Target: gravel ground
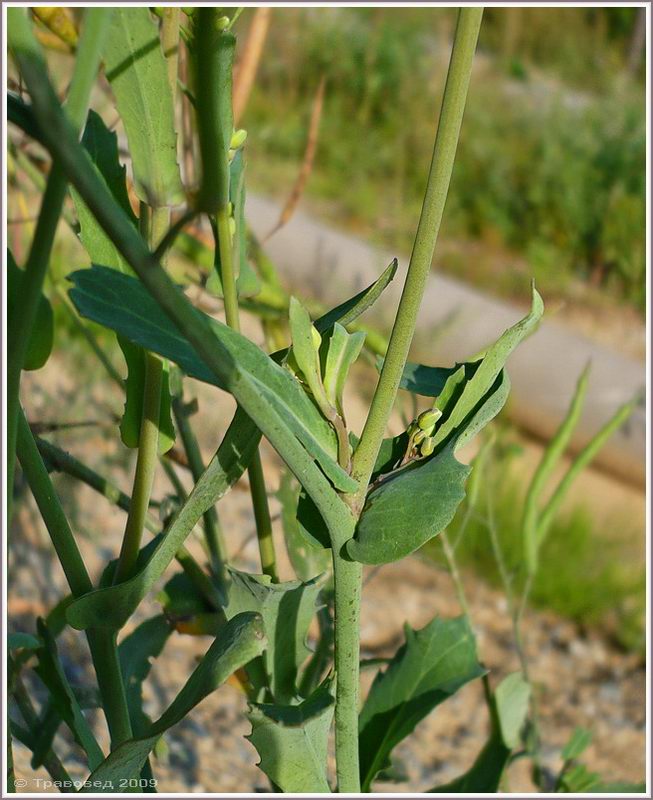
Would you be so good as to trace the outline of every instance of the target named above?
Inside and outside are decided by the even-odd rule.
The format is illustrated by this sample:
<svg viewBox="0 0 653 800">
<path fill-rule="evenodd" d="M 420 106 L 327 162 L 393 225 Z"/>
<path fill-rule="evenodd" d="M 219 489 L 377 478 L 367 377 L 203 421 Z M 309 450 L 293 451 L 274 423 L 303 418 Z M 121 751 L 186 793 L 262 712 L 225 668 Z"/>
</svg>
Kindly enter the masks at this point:
<svg viewBox="0 0 653 800">
<path fill-rule="evenodd" d="M 576 726 L 590 727 L 595 736 L 587 752 L 586 765 L 611 780 L 642 780 L 645 769 L 645 673 L 638 657 L 616 650 L 597 632 L 582 632 L 573 624 L 547 613 L 527 611 L 525 648 L 540 701 L 544 765 L 555 770 L 560 765 L 559 750 Z M 266 789 L 266 780 L 256 767 L 257 755 L 245 737 L 249 730 L 244 696 L 228 684 L 198 706 L 188 718 L 165 735 L 167 750 L 153 765 L 162 792 L 248 792 Z M 403 640 L 403 623 L 421 627 L 437 614 L 447 618 L 461 613 L 448 574 L 415 557 L 367 573 L 362 613 L 362 645 L 365 656 L 391 656 Z M 408 779 L 404 783 L 378 785 L 378 791 L 423 791 L 453 778 L 468 767 L 485 741 L 488 726 L 478 681 L 467 686 L 425 719 L 396 752 Z M 64 579 L 32 501 L 21 502 L 15 516 L 9 567 L 9 629 L 33 631 L 35 615 L 44 613 L 64 593 Z M 95 580 L 104 561 L 116 554 L 125 516 L 91 491 L 57 475 L 56 482 Z M 494 682 L 518 667 L 504 597 L 474 575 L 464 575 L 480 655 Z M 25 382 L 26 405 L 33 418 L 79 419 L 81 408 L 88 414 L 88 392 L 78 392 L 78 375 L 54 358 L 43 373 Z M 169 703 L 211 640 L 174 634 L 152 672 L 145 691 L 146 710 L 154 716 Z M 219 507 L 221 521 L 236 567 L 257 571 L 257 557 L 249 495 L 244 478 Z M 93 429 L 59 435 L 61 443 L 128 490 L 129 483 L 123 448 Z M 221 394 L 200 387 L 202 445 L 207 456 L 230 420 L 230 404 Z M 91 680 L 84 638 L 69 630 L 60 639 L 60 653 L 68 673 L 82 682 Z M 56 750 L 74 777 L 85 777 L 78 747 L 61 732 L 55 742 Z M 516 762 L 507 776 L 506 789 L 513 792 L 534 791 L 525 762 Z M 16 775 L 20 778 L 48 777 L 42 770 L 30 770 L 28 750 L 15 744 Z M 125 634 L 142 619 L 159 611 L 153 594 L 137 612 Z M 264 451 L 264 461 L 272 490 L 279 477 L 274 454 Z M 106 385 L 96 382 L 88 387 L 100 410 L 107 401 Z M 102 747 L 107 745 L 105 726 L 98 712 L 89 712 Z M 283 577 L 291 577 L 279 530 L 275 531 Z M 170 490 L 160 477 L 155 488 L 160 495 Z M 360 417 L 360 402 L 351 401 L 353 418 Z M 366 687 L 374 674 L 363 675 Z M 190 545 L 199 556 L 197 541 Z"/>
</svg>

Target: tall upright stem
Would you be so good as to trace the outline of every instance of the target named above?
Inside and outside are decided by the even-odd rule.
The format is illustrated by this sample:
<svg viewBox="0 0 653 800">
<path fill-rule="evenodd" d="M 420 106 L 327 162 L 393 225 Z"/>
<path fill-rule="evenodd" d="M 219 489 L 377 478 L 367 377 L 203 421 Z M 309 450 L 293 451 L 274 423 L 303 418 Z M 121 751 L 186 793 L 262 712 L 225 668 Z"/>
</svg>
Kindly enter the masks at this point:
<svg viewBox="0 0 653 800">
<path fill-rule="evenodd" d="M 345 497 L 356 518 L 360 515 L 365 499 L 370 478 L 394 403 L 414 333 L 418 313 L 430 269 L 452 172 L 482 13 L 482 8 L 464 7 L 459 13 L 433 154 L 422 210 L 406 279 L 381 374 L 360 441 L 352 459 L 352 475 L 359 483 L 359 491 Z M 335 586 L 335 627 L 336 645 L 335 658 L 337 681 L 336 708 L 336 761 L 340 792 L 353 793 L 360 791 L 358 747 L 359 643 L 359 623 L 362 569 L 360 565 L 348 562 L 341 553 L 342 543 L 334 541 L 333 553 Z"/>
<path fill-rule="evenodd" d="M 36 313 L 58 223 L 63 207 L 67 185 L 64 173 L 55 160 L 49 175 L 34 236 L 26 265 L 21 290 L 21 313 L 14 313 L 8 333 L 7 394 L 7 490 L 8 516 L 11 516 L 19 403 L 20 379 L 30 336 L 36 317 Z M 112 10 L 108 8 L 90 9 L 86 11 L 66 108 L 67 115 L 78 132 L 85 120 L 91 90 L 99 65 L 103 43 Z M 13 8 L 8 13 L 8 43 L 21 72 L 31 69 L 31 62 L 34 58 L 45 68 L 40 51 L 34 48 L 26 9 Z"/>
</svg>

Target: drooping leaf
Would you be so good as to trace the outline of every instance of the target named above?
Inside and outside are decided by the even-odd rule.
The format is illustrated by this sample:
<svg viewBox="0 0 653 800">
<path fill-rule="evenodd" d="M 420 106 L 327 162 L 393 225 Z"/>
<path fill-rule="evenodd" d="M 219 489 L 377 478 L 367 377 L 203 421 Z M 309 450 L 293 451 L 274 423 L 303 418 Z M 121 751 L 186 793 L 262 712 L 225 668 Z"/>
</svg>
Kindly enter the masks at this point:
<svg viewBox="0 0 653 800">
<path fill-rule="evenodd" d="M 258 614 L 244 613 L 235 617 L 222 629 L 220 637 L 215 640 L 170 706 L 158 720 L 150 726 L 146 736 L 129 740 L 116 748 L 90 775 L 88 781 L 91 785 L 81 791 L 97 792 L 92 783 L 100 781 L 102 786 L 111 787 L 118 792 L 121 779 L 128 779 L 137 776 L 151 751 L 165 731 L 179 722 L 198 704 L 227 680 L 232 674 L 261 653 L 266 644 L 262 620 Z"/>
<path fill-rule="evenodd" d="M 268 644 L 263 657 L 266 683 L 276 704 L 292 703 L 297 697 L 297 676 L 299 668 L 310 653 L 306 643 L 308 629 L 316 611 L 316 603 L 321 585 L 315 580 L 304 583 L 297 581 L 273 583 L 268 575 L 255 575 L 229 570 L 231 581 L 229 592 L 229 602 L 224 611 L 228 619 L 244 611 L 256 611 L 262 616 Z"/>
<path fill-rule="evenodd" d="M 103 761 L 104 755 L 95 738 L 63 670 L 58 656 L 56 643 L 43 619 L 39 618 L 37 622 L 38 632 L 43 644 L 38 651 L 38 663 L 35 670 L 49 691 L 52 702 L 59 715 L 67 724 L 77 741 L 85 752 L 88 760 L 89 768 L 94 769 Z"/>
<path fill-rule="evenodd" d="M 81 314 L 120 333 L 134 343 L 159 354 L 179 365 L 187 374 L 205 382 L 225 388 L 138 280 L 98 266 L 75 272 L 70 277 L 75 286 L 70 292 L 72 300 Z M 250 340 L 220 322 L 204 315 L 221 343 L 237 365 L 242 379 L 251 382 L 260 394 L 263 408 L 260 413 L 272 412 L 281 417 L 338 488 L 344 491 L 353 491 L 358 485 L 334 460 L 337 453 L 335 433 L 296 380 L 287 370 L 277 364 Z"/>
<path fill-rule="evenodd" d="M 405 625 L 406 642 L 397 652 L 386 670 L 377 674 L 359 717 L 359 744 L 362 790 L 367 792 L 377 773 L 390 765 L 389 756 L 394 747 L 411 733 L 417 724 L 436 707 L 450 697 L 462 686 L 485 672 L 478 662 L 474 637 L 466 616 L 449 620 L 435 619 L 421 630 L 415 631 Z"/>
<path fill-rule="evenodd" d="M 448 379 L 456 370 L 458 365 L 452 368 L 434 367 L 427 366 L 419 363 L 407 362 L 404 368 L 400 382 L 400 388 L 415 394 L 434 398 L 440 395 Z M 380 371 L 384 362 L 384 358 L 380 356 L 376 360 L 376 367 Z"/>
<path fill-rule="evenodd" d="M 171 628 L 164 616 L 160 615 L 144 621 L 119 644 L 118 652 L 133 733 L 137 736 L 145 734 L 150 723 L 149 717 L 143 711 L 142 687 L 151 669 L 152 664 L 151 659 L 157 658 L 161 653 L 171 633 Z"/>
<path fill-rule="evenodd" d="M 27 370 L 38 370 L 47 362 L 53 346 L 54 328 L 53 315 L 51 306 L 45 295 L 41 294 L 38 301 L 33 327 L 30 333 L 23 368 Z M 17 265 L 10 250 L 7 248 L 7 300 L 8 330 L 11 330 L 11 325 L 15 315 L 21 313 L 21 298 L 24 273 Z"/>
<path fill-rule="evenodd" d="M 139 199 L 154 207 L 180 204 L 185 199 L 177 161 L 177 142 L 172 94 L 167 74 L 167 66 L 160 42 L 158 28 L 146 7 L 123 7 L 115 10 L 104 49 L 105 73 L 110 83 L 127 136 L 134 172 L 134 187 Z"/>
<path fill-rule="evenodd" d="M 88 152 L 97 174 L 116 201 L 136 228 L 138 223 L 131 206 L 127 191 L 125 166 L 120 163 L 117 136 L 115 132 L 109 130 L 100 116 L 94 111 L 90 109 L 82 138 L 82 143 Z M 80 240 L 92 262 L 112 267 L 128 274 L 132 274 L 131 268 L 101 227 L 76 190 L 70 188 L 80 227 Z"/>
<path fill-rule="evenodd" d="M 95 627 L 121 628 L 166 569 L 190 532 L 206 510 L 214 505 L 242 475 L 259 443 L 260 432 L 243 411 L 238 409 L 217 452 L 192 490 L 187 500 L 175 515 L 164 534 L 154 540 L 146 561 L 131 579 L 114 586 L 109 586 L 91 592 L 75 600 L 66 610 L 68 622 L 74 627 L 80 629 Z"/>
<path fill-rule="evenodd" d="M 38 724 L 31 732 L 31 742 L 29 746 L 32 751 L 32 757 L 30 761 L 31 768 L 35 770 L 42 766 L 48 754 L 52 748 L 53 741 L 63 720 L 62 715 L 59 709 L 52 698 L 50 698 L 39 718 Z"/>
<path fill-rule="evenodd" d="M 509 675 L 501 681 L 491 698 L 491 733 L 487 742 L 468 771 L 449 783 L 430 789 L 431 793 L 457 794 L 462 793 L 494 793 L 498 791 L 502 775 L 509 762 L 512 751 L 519 745 L 519 735 L 527 717 L 530 695 L 530 686 L 519 671 Z"/>
<path fill-rule="evenodd" d="M 352 559 L 367 564 L 383 564 L 398 560 L 415 551 L 445 528 L 450 522 L 464 496 L 464 484 L 472 468 L 458 462 L 454 457 L 452 445 L 423 462 L 415 462 L 391 475 L 370 491 L 356 529 L 355 537 L 347 542 L 347 552 Z"/>
<path fill-rule="evenodd" d="M 281 505 L 281 516 L 287 550 L 289 557 L 297 578 L 303 582 L 309 581 L 327 570 L 331 561 L 329 552 L 320 546 L 316 546 L 301 531 L 297 516 L 298 501 L 301 488 L 294 480 L 290 472 L 286 470 L 282 475 L 278 491 L 276 495 Z"/>
<path fill-rule="evenodd" d="M 248 738 L 257 750 L 261 759 L 258 765 L 273 783 L 286 793 L 327 793 L 331 792 L 327 779 L 326 770 L 328 735 L 334 708 L 334 699 L 326 682 L 318 688 L 310 697 L 298 705 L 287 706 L 264 704 L 253 705 L 248 715 L 252 726 L 252 731 Z"/>
</svg>

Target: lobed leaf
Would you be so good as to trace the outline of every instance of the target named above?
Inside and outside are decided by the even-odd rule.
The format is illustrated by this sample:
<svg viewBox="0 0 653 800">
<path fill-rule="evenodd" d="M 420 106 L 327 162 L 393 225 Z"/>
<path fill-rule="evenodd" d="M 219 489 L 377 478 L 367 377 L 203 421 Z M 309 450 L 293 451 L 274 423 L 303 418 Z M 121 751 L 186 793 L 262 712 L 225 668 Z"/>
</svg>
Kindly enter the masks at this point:
<svg viewBox="0 0 653 800">
<path fill-rule="evenodd" d="M 118 746 L 90 775 L 84 792 L 96 791 L 93 784 L 112 787 L 118 791 L 120 781 L 137 776 L 150 753 L 164 732 L 182 720 L 198 704 L 221 685 L 235 672 L 261 653 L 266 644 L 261 617 L 253 613 L 244 613 L 233 618 L 221 631 L 220 635 L 210 647 L 175 699 L 161 717 L 151 725 L 146 735 L 140 738 L 131 739 Z"/>
<path fill-rule="evenodd" d="M 313 692 L 311 696 L 298 705 L 287 706 L 264 704 L 253 704 L 248 716 L 252 725 L 252 731 L 248 738 L 257 750 L 261 759 L 258 765 L 280 791 L 294 793 L 327 793 L 331 791 L 327 780 L 326 769 L 328 736 L 334 709 L 334 699 L 330 692 L 329 684 L 325 682 Z"/>
<path fill-rule="evenodd" d="M 180 204 L 185 199 L 177 161 L 177 141 L 172 93 L 167 74 L 167 63 L 161 47 L 158 29 L 147 7 L 123 7 L 114 9 L 104 51 L 105 73 L 111 86 L 127 137 L 133 166 L 134 187 L 139 199 L 154 207 Z"/>
<path fill-rule="evenodd" d="M 69 624 L 78 629 L 93 627 L 121 628 L 166 569 L 192 529 L 204 513 L 215 504 L 242 475 L 259 443 L 260 433 L 244 412 L 238 409 L 217 452 L 194 487 L 185 503 L 175 515 L 166 532 L 148 545 L 151 549 L 145 562 L 131 579 L 116 585 L 95 590 L 73 601 L 67 609 L 66 614 Z"/>
<path fill-rule="evenodd" d="M 474 636 L 466 616 L 449 620 L 435 619 L 418 632 L 405 625 L 406 642 L 397 652 L 385 671 L 377 674 L 359 717 L 359 747 L 362 791 L 367 791 L 378 772 L 390 765 L 390 754 L 394 747 L 413 731 L 416 725 L 436 707 L 454 694 L 461 686 L 486 673 L 477 660 Z"/>
<path fill-rule="evenodd" d="M 308 629 L 315 614 L 317 598 L 321 587 L 318 581 L 314 580 L 304 583 L 297 581 L 272 583 L 270 576 L 249 574 L 230 569 L 231 584 L 229 591 L 229 602 L 224 612 L 228 619 L 245 611 L 255 611 L 261 615 L 268 643 L 263 656 L 266 685 L 276 703 L 283 704 L 294 702 L 297 696 L 296 682 L 299 668 L 311 652 L 306 644 Z"/>
</svg>

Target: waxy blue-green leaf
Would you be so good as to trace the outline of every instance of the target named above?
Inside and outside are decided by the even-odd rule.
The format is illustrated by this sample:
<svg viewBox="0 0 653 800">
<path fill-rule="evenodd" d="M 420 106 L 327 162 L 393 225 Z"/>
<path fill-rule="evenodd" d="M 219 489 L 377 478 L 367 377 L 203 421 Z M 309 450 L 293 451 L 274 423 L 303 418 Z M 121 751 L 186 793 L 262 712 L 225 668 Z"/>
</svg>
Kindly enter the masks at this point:
<svg viewBox="0 0 653 800">
<path fill-rule="evenodd" d="M 310 697 L 298 705 L 286 706 L 266 704 L 253 704 L 248 716 L 252 725 L 252 733 L 247 737 L 257 750 L 261 759 L 258 766 L 279 789 L 286 793 L 330 793 L 326 772 L 328 736 L 334 709 L 334 699 L 326 682 L 316 689 Z"/>
<path fill-rule="evenodd" d="M 15 632 L 7 634 L 7 648 L 9 651 L 21 649 L 32 650 L 38 649 L 41 645 L 41 644 L 37 638 L 31 634 L 23 632 Z"/>
<path fill-rule="evenodd" d="M 316 604 L 321 584 L 315 580 L 304 583 L 297 581 L 273 583 L 268 575 L 255 575 L 229 570 L 230 579 L 229 600 L 225 613 L 228 619 L 244 611 L 256 611 L 262 616 L 268 644 L 263 656 L 267 685 L 276 703 L 284 704 L 293 702 L 297 696 L 296 682 L 299 668 L 311 652 L 306 644 L 308 629 L 316 612 Z"/>
<path fill-rule="evenodd" d="M 463 685 L 485 673 L 478 661 L 474 636 L 466 616 L 449 620 L 435 619 L 417 632 L 405 625 L 406 642 L 396 653 L 386 670 L 377 674 L 359 717 L 359 746 L 362 791 L 367 791 L 378 772 L 390 765 L 390 753 L 433 709 L 450 697 Z"/>
<path fill-rule="evenodd" d="M 333 327 L 333 331 L 328 341 L 328 348 L 324 370 L 324 387 L 328 401 L 338 412 L 344 420 L 343 399 L 345 384 L 351 367 L 358 357 L 365 341 L 365 333 L 361 331 L 349 334 L 341 324 L 335 323 Z"/>
<path fill-rule="evenodd" d="M 233 618 L 222 630 L 172 703 L 160 718 L 151 725 L 145 736 L 128 740 L 116 748 L 89 776 L 89 782 L 113 787 L 113 791 L 120 791 L 120 780 L 133 778 L 138 775 L 149 754 L 165 731 L 179 722 L 199 703 L 221 685 L 235 672 L 261 653 L 266 644 L 262 620 L 258 614 L 244 613 Z M 91 785 L 84 792 L 97 792 L 97 788 Z"/>
<path fill-rule="evenodd" d="M 159 354 L 178 364 L 187 374 L 205 382 L 225 388 L 138 280 L 99 266 L 77 272 L 69 276 L 75 286 L 69 293 L 80 314 L 116 331 L 134 343 Z M 250 340 L 220 322 L 204 315 L 218 338 L 237 366 L 241 380 L 246 380 L 256 387 L 264 407 L 261 413 L 272 412 L 290 428 L 337 488 L 346 491 L 354 491 L 357 484 L 334 459 L 337 453 L 335 433 L 297 381 L 287 370 L 277 364 Z"/>
<path fill-rule="evenodd" d="M 356 529 L 355 538 L 349 540 L 346 546 L 348 555 L 354 560 L 367 564 L 381 564 L 399 560 L 418 549 L 440 532 L 449 524 L 465 494 L 464 484 L 472 468 L 457 462 L 451 445 L 423 462 L 414 462 L 386 478 L 369 493 Z"/>
<path fill-rule="evenodd" d="M 544 308 L 541 297 L 533 285 L 532 292 L 532 304 L 530 313 L 502 334 L 500 338 L 485 351 L 472 378 L 467 381 L 451 412 L 446 419 L 437 429 L 434 437 L 436 446 L 447 439 L 449 435 L 463 424 L 480 404 L 495 384 L 509 356 L 518 345 L 522 341 L 535 330 L 542 316 Z M 445 385 L 443 392 L 447 390 Z"/>
<path fill-rule="evenodd" d="M 400 388 L 418 395 L 435 398 L 440 395 L 448 379 L 455 371 L 458 365 L 452 368 L 434 367 L 427 366 L 419 363 L 406 362 L 400 381 Z M 384 357 L 378 356 L 376 360 L 376 369 L 380 372 L 384 362 Z"/>
<path fill-rule="evenodd" d="M 161 47 L 158 28 L 147 7 L 131 7 L 115 8 L 104 50 L 105 74 L 111 86 L 127 137 L 133 166 L 134 187 L 139 199 L 154 207 L 177 205 L 183 202 L 184 196 L 177 159 L 177 140 L 172 92 L 167 73 L 167 63 Z"/>
<path fill-rule="evenodd" d="M 38 663 L 35 670 L 50 692 L 50 697 L 56 711 L 69 727 L 76 740 L 85 751 L 90 769 L 97 767 L 104 760 L 104 755 L 95 738 L 64 672 L 58 656 L 56 643 L 44 620 L 39 618 L 36 623 L 39 636 L 43 644 L 38 651 Z"/>
<path fill-rule="evenodd" d="M 50 303 L 45 295 L 41 294 L 37 306 L 36 315 L 26 351 L 23 369 L 28 370 L 40 369 L 47 362 L 53 346 L 54 328 L 53 313 Z M 11 321 L 15 313 L 20 313 L 21 304 L 20 302 L 24 273 L 17 265 L 10 250 L 7 249 L 7 300 L 8 330 L 11 330 Z"/>
<path fill-rule="evenodd" d="M 73 601 L 66 611 L 67 620 L 74 628 L 83 629 L 91 627 L 121 628 L 166 569 L 185 540 L 203 514 L 217 502 L 242 475 L 259 443 L 260 433 L 244 412 L 238 410 L 217 452 L 194 487 L 185 503 L 174 516 L 165 533 L 148 545 L 152 547 L 145 562 L 132 578 L 119 584 L 95 590 Z"/>
<path fill-rule="evenodd" d="M 160 655 L 172 631 L 171 627 L 164 615 L 159 615 L 144 621 L 119 644 L 118 652 L 132 728 L 134 735 L 145 735 L 151 722 L 143 710 L 142 686 L 152 668 L 152 660 Z"/>
<path fill-rule="evenodd" d="M 281 505 L 281 517 L 287 551 L 297 578 L 303 582 L 307 582 L 328 570 L 331 560 L 330 553 L 321 546 L 315 545 L 301 530 L 297 515 L 298 502 L 301 488 L 287 469 L 282 475 L 279 489 L 276 496 Z"/>
<path fill-rule="evenodd" d="M 304 380 L 318 405 L 325 413 L 328 409 L 330 404 L 326 396 L 325 389 L 322 381 L 319 350 L 321 342 L 321 336 L 314 327 L 308 312 L 300 302 L 295 297 L 291 297 L 289 305 L 289 322 L 292 344 L 292 354 Z"/>
</svg>

